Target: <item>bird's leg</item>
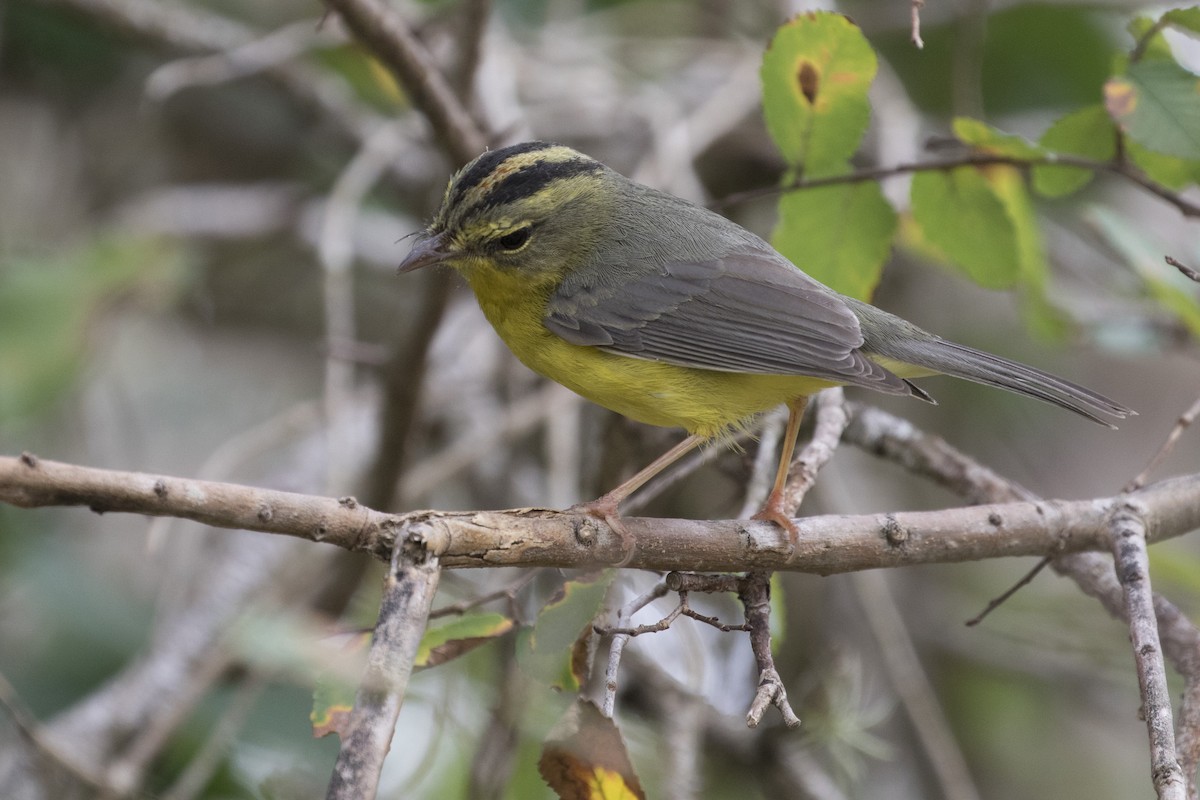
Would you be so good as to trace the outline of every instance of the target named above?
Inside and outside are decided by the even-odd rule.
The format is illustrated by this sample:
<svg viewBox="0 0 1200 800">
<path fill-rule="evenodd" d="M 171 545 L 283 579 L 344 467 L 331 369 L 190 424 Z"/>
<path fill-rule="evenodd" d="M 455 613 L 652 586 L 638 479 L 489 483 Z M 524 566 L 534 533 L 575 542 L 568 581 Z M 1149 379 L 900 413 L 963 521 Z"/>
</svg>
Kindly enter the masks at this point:
<svg viewBox="0 0 1200 800">
<path fill-rule="evenodd" d="M 622 501 L 670 465 L 705 441 L 706 437 L 695 435 L 690 435 L 684 439 L 633 476 L 599 498 L 590 502 L 576 505 L 567 510 L 585 513 L 602 520 L 620 537 L 625 555 L 620 564 L 627 563 L 634 551 L 634 541 L 619 516 L 619 506 Z"/>
<path fill-rule="evenodd" d="M 784 507 L 784 491 L 800 425 L 808 401 L 808 397 L 801 397 L 789 403 L 789 416 L 783 443 L 782 451 L 773 487 L 761 510 L 752 519 L 774 522 L 788 533 L 790 543 L 793 549 L 798 545 L 799 531 Z"/>
</svg>

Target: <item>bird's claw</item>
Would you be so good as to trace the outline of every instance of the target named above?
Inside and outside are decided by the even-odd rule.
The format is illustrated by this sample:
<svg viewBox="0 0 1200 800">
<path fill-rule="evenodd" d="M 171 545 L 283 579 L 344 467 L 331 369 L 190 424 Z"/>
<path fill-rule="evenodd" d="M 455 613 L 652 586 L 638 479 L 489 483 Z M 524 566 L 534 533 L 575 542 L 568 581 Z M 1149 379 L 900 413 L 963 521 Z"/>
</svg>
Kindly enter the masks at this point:
<svg viewBox="0 0 1200 800">
<path fill-rule="evenodd" d="M 614 566 L 621 567 L 629 563 L 635 553 L 636 543 L 623 521 L 619 513 L 619 501 L 614 501 L 605 496 L 593 501 L 572 506 L 567 511 L 571 513 L 584 514 L 603 521 L 618 537 L 621 543 L 622 557 Z"/>
<path fill-rule="evenodd" d="M 772 494 L 759 512 L 753 515 L 752 520 L 771 522 L 782 528 L 787 535 L 789 547 L 789 552 L 794 552 L 798 546 L 799 530 L 792 518 L 784 511 L 782 498 Z"/>
</svg>

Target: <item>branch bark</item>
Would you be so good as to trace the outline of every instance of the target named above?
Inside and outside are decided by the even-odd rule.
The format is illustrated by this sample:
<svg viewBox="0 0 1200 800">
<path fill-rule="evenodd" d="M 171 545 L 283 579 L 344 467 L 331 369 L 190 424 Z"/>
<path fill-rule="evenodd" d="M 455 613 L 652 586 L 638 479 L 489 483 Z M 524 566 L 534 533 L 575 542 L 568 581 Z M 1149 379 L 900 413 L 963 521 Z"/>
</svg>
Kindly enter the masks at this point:
<svg viewBox="0 0 1200 800">
<path fill-rule="evenodd" d="M 415 659 L 429 616 L 441 572 L 436 551 L 420 535 L 413 534 L 398 542 L 394 550 L 389 571 L 385 577 L 383 597 L 363 681 L 358 690 L 347 730 L 344 735 L 327 794 L 327 800 L 348 800 L 375 797 L 385 758 L 389 750 Z"/>
<path fill-rule="evenodd" d="M 1162 481 L 1130 494 L 1089 500 L 1017 502 L 929 511 L 849 516 L 833 515 L 797 519 L 799 545 L 791 552 L 786 536 L 773 524 L 753 521 L 626 518 L 624 523 L 638 544 L 629 567 L 654 570 L 719 571 L 770 569 L 826 574 L 928 563 L 950 563 L 1011 556 L 1041 556 L 1110 550 L 1108 519 L 1115 506 L 1133 500 L 1144 507 L 1148 543 L 1184 535 L 1200 526 L 1200 473 Z M 624 555 L 618 535 L 592 517 L 542 509 L 460 512 L 418 511 L 393 516 L 365 508 L 352 498 L 333 499 L 229 484 L 88 468 L 25 456 L 0 458 L 0 501 L 23 507 L 85 505 L 98 512 L 119 511 L 190 519 L 221 527 L 277 533 L 325 543 L 390 561 L 394 539 L 419 532 L 439 553 L 444 567 L 548 566 L 572 569 L 616 562 Z"/>
</svg>

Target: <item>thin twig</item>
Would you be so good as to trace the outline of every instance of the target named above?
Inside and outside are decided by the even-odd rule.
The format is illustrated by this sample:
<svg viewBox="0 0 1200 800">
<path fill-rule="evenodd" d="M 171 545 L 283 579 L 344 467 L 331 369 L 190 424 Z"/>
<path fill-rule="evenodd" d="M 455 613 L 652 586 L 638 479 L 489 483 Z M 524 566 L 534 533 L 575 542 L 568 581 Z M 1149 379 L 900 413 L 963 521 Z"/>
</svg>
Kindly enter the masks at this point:
<svg viewBox="0 0 1200 800">
<path fill-rule="evenodd" d="M 211 734 L 197 753 L 190 758 L 186 767 L 171 787 L 161 795 L 160 800 L 191 800 L 202 793 L 228 754 L 231 745 L 242 728 L 267 684 L 267 679 L 264 673 L 255 670 L 238 688 Z"/>
<path fill-rule="evenodd" d="M 1030 570 L 1009 588 L 997 597 L 991 600 L 979 614 L 965 622 L 965 626 L 972 627 L 978 625 L 993 611 L 1009 599 L 1022 588 L 1030 584 L 1033 580 L 1044 568 L 1050 564 L 1052 559 L 1048 558 L 1043 558 Z"/>
<path fill-rule="evenodd" d="M 601 711 L 605 717 L 612 718 L 615 708 L 615 702 L 618 686 L 617 677 L 623 651 L 631 635 L 627 633 L 617 633 L 612 636 L 605 673 L 604 696 Z M 657 582 L 653 588 L 632 600 L 620 609 L 617 616 L 616 629 L 628 628 L 634 614 L 657 599 L 665 596 L 668 590 L 664 582 Z"/>
<path fill-rule="evenodd" d="M 1136 63 L 1142 59 L 1150 46 L 1154 38 L 1160 34 L 1169 24 L 1168 20 L 1165 15 L 1159 18 L 1137 41 L 1134 47 L 1130 52 L 1128 60 L 1130 64 Z"/>
<path fill-rule="evenodd" d="M 730 205 L 786 192 L 830 186 L 875 181 L 917 172 L 950 170 L 963 167 L 998 166 L 1004 165 L 1018 167 L 1055 166 L 1073 167 L 1111 174 L 1123 177 L 1174 206 L 1186 217 L 1200 217 L 1200 206 L 1187 200 L 1177 193 L 1152 180 L 1130 164 L 1115 161 L 1109 162 L 1064 154 L 1025 157 L 988 153 L 969 152 L 958 158 L 932 161 L 903 163 L 891 166 L 862 169 L 843 174 L 813 179 L 800 179 L 785 186 L 767 187 L 731 194 L 712 204 L 713 208 L 724 208 Z"/>
<path fill-rule="evenodd" d="M 1186 277 L 1193 281 L 1200 282 L 1200 271 L 1184 264 L 1172 256 L 1168 255 L 1164 257 L 1167 264 L 1174 267 L 1178 270 Z"/>
<path fill-rule="evenodd" d="M 925 0 L 910 0 L 911 31 L 910 36 L 912 43 L 919 49 L 924 49 L 924 42 L 921 36 L 921 24 L 920 13 L 925 4 Z"/>
<path fill-rule="evenodd" d="M 328 457 L 327 462 L 326 490 L 333 493 L 345 491 L 352 485 L 357 458 L 348 451 L 345 427 L 351 423 L 351 415 L 346 412 L 354 394 L 355 365 L 335 356 L 337 341 L 356 341 L 356 317 L 352 268 L 355 256 L 353 233 L 358 211 L 371 188 L 381 177 L 402 148 L 403 139 L 394 125 L 383 125 L 372 135 L 341 172 L 333 186 L 326 207 L 318 251 L 324 275 L 322 294 L 327 352 L 325 363 L 324 400 Z"/>
<path fill-rule="evenodd" d="M 853 581 L 861 606 L 878 646 L 886 672 L 917 734 L 941 789 L 940 796 L 957 800 L 978 800 L 980 796 L 963 754 L 927 674 L 921 664 L 914 644 L 888 585 L 886 574 L 876 571 L 854 574 Z"/>
<path fill-rule="evenodd" d="M 1123 492 L 1130 492 L 1143 487 L 1150 474 L 1160 466 L 1168 457 L 1185 430 L 1200 416 L 1200 397 L 1196 402 L 1179 417 L 1163 444 L 1141 472 L 1124 487 Z"/>
<path fill-rule="evenodd" d="M 250 76 L 279 66 L 313 49 L 344 44 L 348 39 L 341 25 L 320 25 L 314 19 L 302 19 L 288 24 L 239 46 L 211 54 L 183 58 L 158 66 L 146 80 L 146 94 L 155 101 L 162 102 L 183 89 L 199 85 L 211 86 Z"/>
<path fill-rule="evenodd" d="M 502 598 L 506 598 L 511 602 L 519 592 L 533 580 L 538 574 L 536 570 L 530 570 L 507 586 L 495 591 L 475 598 L 471 598 L 434 609 L 430 613 L 430 619 L 440 618 L 444 616 L 461 615 L 477 607 Z"/>
<path fill-rule="evenodd" d="M 759 725 L 767 709 L 772 705 L 778 708 L 787 727 L 794 728 L 802 723 L 789 704 L 784 683 L 775 665 L 771 648 L 770 625 L 770 593 L 771 571 L 753 570 L 747 574 L 739 589 L 738 595 L 745 609 L 746 625 L 749 631 L 751 648 L 759 668 L 758 686 L 746 716 L 747 727 L 755 728 Z"/>
<path fill-rule="evenodd" d="M 362 684 L 359 688 L 326 796 L 328 800 L 371 800 L 375 797 L 385 757 L 391 745 L 396 723 L 412 671 L 414 661 L 427 621 L 440 574 L 438 555 L 429 549 L 429 543 L 417 535 L 396 542 L 390 568 L 385 578 L 383 597 Z"/>
<path fill-rule="evenodd" d="M 1171 705 L 1150 580 L 1143 511 L 1136 503 L 1130 502 L 1116 509 L 1111 519 L 1112 543 L 1116 572 L 1121 583 L 1142 700 L 1142 714 L 1149 732 L 1152 780 L 1160 800 L 1185 800 L 1186 791 L 1184 779 L 1176 752 Z"/>
<path fill-rule="evenodd" d="M 202 9 L 198 6 L 178 3 L 160 3 L 153 0 L 55 0 L 56 4 L 77 10 L 109 26 L 142 39 L 186 51 L 225 54 L 253 44 L 258 37 L 258 32 L 231 19 Z M 384 118 L 365 109 L 343 82 L 303 63 L 289 62 L 266 68 L 265 74 L 279 84 L 294 98 L 317 112 L 347 135 L 361 142 Z"/>
</svg>

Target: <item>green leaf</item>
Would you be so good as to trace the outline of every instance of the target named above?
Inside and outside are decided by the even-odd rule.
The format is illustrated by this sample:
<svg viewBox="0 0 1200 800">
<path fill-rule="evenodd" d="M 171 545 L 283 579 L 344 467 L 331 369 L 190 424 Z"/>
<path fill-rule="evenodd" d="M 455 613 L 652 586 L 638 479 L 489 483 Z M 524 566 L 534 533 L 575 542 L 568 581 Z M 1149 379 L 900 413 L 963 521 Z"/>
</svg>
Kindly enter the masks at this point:
<svg viewBox="0 0 1200 800">
<path fill-rule="evenodd" d="M 1186 32 L 1200 36 L 1200 6 L 1194 6 L 1189 8 L 1175 9 L 1168 11 L 1163 15 L 1163 19 L 1171 26 Z"/>
<path fill-rule="evenodd" d="M 962 142 L 977 150 L 987 153 L 1021 159 L 1034 159 L 1045 155 L 1041 147 L 1021 137 L 1001 131 L 979 120 L 958 116 L 952 123 L 955 136 Z"/>
<path fill-rule="evenodd" d="M 988 288 L 1009 288 L 1017 283 L 1021 273 L 1017 234 L 1001 200 L 997 197 L 981 171 L 972 167 L 962 167 L 957 169 L 928 171 L 915 175 L 911 187 L 912 214 L 925 242 L 933 246 L 977 283 Z"/>
<path fill-rule="evenodd" d="M 1077 110 L 1055 121 L 1039 140 L 1042 147 L 1050 151 L 1084 157 L 1103 162 L 1116 158 L 1116 132 L 1112 121 L 1104 107 L 1098 104 Z M 1039 166 L 1032 169 L 1032 180 L 1035 190 L 1046 197 L 1061 197 L 1077 191 L 1091 181 L 1095 173 L 1091 170 L 1073 167 L 1051 166 Z"/>
<path fill-rule="evenodd" d="M 1104 87 L 1105 105 L 1110 115 L 1131 138 L 1153 151 L 1189 160 L 1200 160 L 1200 78 L 1172 62 L 1160 60 L 1144 60 L 1130 65 L 1123 75 L 1110 78 Z"/>
<path fill-rule="evenodd" d="M 780 28 L 764 56 L 761 69 L 764 111 L 768 131 L 788 162 L 800 168 L 806 177 L 817 177 L 841 171 L 857 149 L 867 127 L 870 111 L 866 92 L 877 70 L 876 55 L 857 26 L 841 15 L 827 12 L 811 12 L 796 17 Z"/>
<path fill-rule="evenodd" d="M 1200 181 L 1200 161 L 1182 159 L 1149 150 L 1135 141 L 1130 140 L 1126 141 L 1126 152 L 1130 160 L 1135 164 L 1153 180 L 1169 189 L 1177 191 Z"/>
<path fill-rule="evenodd" d="M 798 190 L 784 195 L 780 201 L 780 217 L 772 241 L 777 250 L 812 277 L 841 293 L 858 299 L 870 300 L 890 252 L 891 241 L 897 225 L 896 215 L 875 181 Z"/>
<path fill-rule="evenodd" d="M 436 666 L 459 656 L 509 632 L 514 626 L 513 620 L 499 613 L 480 613 L 465 615 L 446 624 L 425 630 L 413 665 L 419 669 Z"/>
<path fill-rule="evenodd" d="M 589 580 L 577 579 L 566 582 L 559 596 L 543 608 L 531 630 L 524 632 L 517 647 L 518 661 L 525 670 L 536 678 L 557 687 L 573 692 L 579 685 L 579 676 L 574 664 L 577 644 L 582 636 L 587 634 L 602 604 L 615 573 L 611 568 Z"/>
</svg>

